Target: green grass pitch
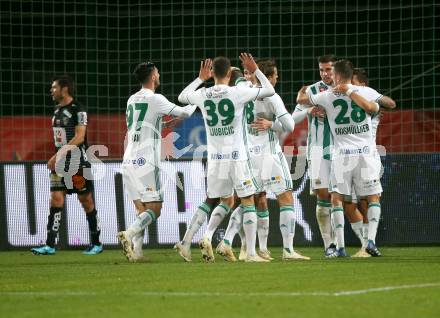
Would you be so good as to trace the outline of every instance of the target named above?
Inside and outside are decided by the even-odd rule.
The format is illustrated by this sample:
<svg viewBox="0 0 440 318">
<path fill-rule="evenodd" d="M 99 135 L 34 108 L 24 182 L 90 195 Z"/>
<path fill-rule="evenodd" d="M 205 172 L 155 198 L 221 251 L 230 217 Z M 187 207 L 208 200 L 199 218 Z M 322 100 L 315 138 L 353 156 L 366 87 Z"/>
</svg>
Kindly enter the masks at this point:
<svg viewBox="0 0 440 318">
<path fill-rule="evenodd" d="M 440 317 L 440 247 L 394 248 L 381 248 L 385 257 L 364 259 L 324 259 L 320 248 L 298 248 L 301 253 L 312 257 L 312 261 L 281 262 L 281 249 L 272 247 L 272 253 L 277 259 L 271 263 L 227 263 L 218 257 L 215 264 L 206 264 L 199 261 L 200 251 L 193 249 L 193 263 L 184 263 L 172 249 L 145 250 L 150 262 L 131 264 L 124 259 L 120 250 L 107 250 L 96 256 L 85 256 L 79 251 L 59 251 L 53 256 L 35 256 L 26 251 L 0 252 L 0 313 L 2 317 L 106 317 L 267 317 L 420 317 Z M 356 249 L 349 249 L 353 254 Z"/>
</svg>

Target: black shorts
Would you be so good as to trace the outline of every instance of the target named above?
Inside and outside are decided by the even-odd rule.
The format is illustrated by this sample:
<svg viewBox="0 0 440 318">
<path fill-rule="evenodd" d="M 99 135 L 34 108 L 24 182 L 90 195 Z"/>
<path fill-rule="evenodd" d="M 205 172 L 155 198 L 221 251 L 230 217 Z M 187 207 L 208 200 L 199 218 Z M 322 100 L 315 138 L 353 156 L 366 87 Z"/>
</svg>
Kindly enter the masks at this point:
<svg viewBox="0 0 440 318">
<path fill-rule="evenodd" d="M 65 177 L 57 175 L 55 172 L 51 172 L 50 177 L 50 192 L 57 191 L 64 191 L 68 194 L 72 194 L 74 193 L 81 194 L 85 194 L 93 191 L 94 187 L 93 180 L 89 180 L 84 177 L 82 173 L 82 168 L 80 168 L 76 174 L 70 177 L 71 182 L 66 182 Z"/>
</svg>

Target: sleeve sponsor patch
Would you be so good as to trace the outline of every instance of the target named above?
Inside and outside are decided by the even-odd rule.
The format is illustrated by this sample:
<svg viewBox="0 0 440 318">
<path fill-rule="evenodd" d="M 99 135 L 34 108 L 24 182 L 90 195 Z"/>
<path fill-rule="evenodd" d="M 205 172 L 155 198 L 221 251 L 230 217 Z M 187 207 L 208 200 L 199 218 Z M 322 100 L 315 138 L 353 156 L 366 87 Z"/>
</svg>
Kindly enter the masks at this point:
<svg viewBox="0 0 440 318">
<path fill-rule="evenodd" d="M 77 116 L 78 125 L 87 125 L 87 113 L 85 112 L 79 112 L 78 111 Z"/>
</svg>

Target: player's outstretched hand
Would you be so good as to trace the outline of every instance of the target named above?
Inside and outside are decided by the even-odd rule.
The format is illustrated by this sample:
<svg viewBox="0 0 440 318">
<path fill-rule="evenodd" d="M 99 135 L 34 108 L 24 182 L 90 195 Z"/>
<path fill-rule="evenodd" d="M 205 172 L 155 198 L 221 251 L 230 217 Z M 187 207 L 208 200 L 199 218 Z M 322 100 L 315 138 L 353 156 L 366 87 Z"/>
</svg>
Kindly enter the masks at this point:
<svg viewBox="0 0 440 318">
<path fill-rule="evenodd" d="M 272 128 L 272 121 L 262 118 L 257 118 L 257 120 L 251 124 L 251 127 L 257 130 L 258 131 L 264 131 L 269 129 Z"/>
<path fill-rule="evenodd" d="M 201 61 L 200 69 L 199 74 L 199 78 L 203 81 L 205 81 L 212 77 L 212 71 L 211 73 L 212 64 L 212 60 L 210 59 L 206 59 L 203 61 Z"/>
<path fill-rule="evenodd" d="M 254 59 L 250 53 L 241 53 L 239 57 L 242 63 L 243 68 L 244 68 L 253 73 L 258 69 L 258 67 Z"/>
</svg>

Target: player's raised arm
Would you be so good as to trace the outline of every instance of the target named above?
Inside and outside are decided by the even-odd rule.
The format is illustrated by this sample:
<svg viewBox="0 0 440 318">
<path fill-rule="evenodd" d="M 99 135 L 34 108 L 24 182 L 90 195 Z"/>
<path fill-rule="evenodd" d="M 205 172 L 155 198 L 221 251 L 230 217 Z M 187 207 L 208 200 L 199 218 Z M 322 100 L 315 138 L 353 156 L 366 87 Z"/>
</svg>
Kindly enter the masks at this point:
<svg viewBox="0 0 440 318">
<path fill-rule="evenodd" d="M 367 112 L 370 113 L 375 113 L 379 111 L 379 105 L 375 102 L 369 101 L 363 97 L 359 94 L 357 92 L 355 89 L 346 84 L 340 84 L 333 88 L 333 91 L 336 92 L 343 93 L 350 97 L 356 104 Z"/>
<path fill-rule="evenodd" d="M 179 102 L 183 103 L 184 104 L 191 104 L 190 100 L 191 96 L 202 83 L 212 77 L 211 66 L 212 68 L 212 60 L 210 59 L 204 59 L 206 60 L 202 61 L 201 62 L 199 73 L 199 76 L 183 90 L 180 94 L 178 98 Z"/>
<path fill-rule="evenodd" d="M 271 96 L 275 94 L 275 92 L 274 88 L 270 82 L 264 74 L 259 70 L 257 65 L 251 54 L 247 53 L 241 53 L 240 55 L 240 59 L 242 63 L 243 67 L 255 75 L 260 82 L 260 83 L 262 87 L 258 89 L 260 90 L 257 96 L 257 97 L 262 98 Z"/>
</svg>

